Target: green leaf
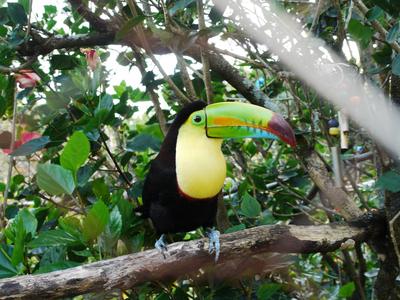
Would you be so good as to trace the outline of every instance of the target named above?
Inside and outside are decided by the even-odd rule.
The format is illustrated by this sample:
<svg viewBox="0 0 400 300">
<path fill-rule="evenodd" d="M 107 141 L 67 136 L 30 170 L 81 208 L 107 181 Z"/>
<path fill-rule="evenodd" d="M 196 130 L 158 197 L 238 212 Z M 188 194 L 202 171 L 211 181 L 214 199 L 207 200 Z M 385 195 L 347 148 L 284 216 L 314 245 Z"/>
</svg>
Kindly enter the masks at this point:
<svg viewBox="0 0 400 300">
<path fill-rule="evenodd" d="M 66 144 L 62 153 L 60 157 L 60 162 L 63 167 L 71 171 L 75 174 L 81 166 L 85 163 L 89 156 L 90 152 L 90 144 L 88 139 L 84 133 L 80 131 L 75 131 L 70 138 Z"/>
<path fill-rule="evenodd" d="M 400 190 L 400 174 L 394 171 L 389 171 L 380 176 L 376 183 L 376 187 L 378 187 L 382 188 L 391 192 L 399 192 Z"/>
<path fill-rule="evenodd" d="M 281 285 L 276 283 L 265 283 L 260 286 L 257 291 L 257 298 L 261 300 L 268 299 L 272 299 L 272 295 L 273 296 L 281 289 Z"/>
<path fill-rule="evenodd" d="M 54 110 L 63 109 L 67 108 L 67 107 L 71 101 L 72 100 L 68 97 L 64 96 L 64 94 L 54 92 L 50 91 L 45 91 L 47 105 Z"/>
<path fill-rule="evenodd" d="M 35 274 L 39 274 L 51 272 L 59 270 L 62 270 L 74 267 L 81 265 L 82 264 L 77 262 L 71 261 L 60 261 L 55 263 L 46 265 L 42 267 L 42 266 L 35 272 L 33 273 Z"/>
<path fill-rule="evenodd" d="M 123 66 L 127 66 L 131 64 L 132 64 L 133 60 L 133 52 L 121 52 L 118 56 L 116 60 L 119 64 Z"/>
<path fill-rule="evenodd" d="M 31 238 L 35 235 L 37 228 L 38 222 L 35 216 L 30 212 L 28 208 L 24 208 L 20 210 L 19 211 L 18 213 L 15 217 L 8 225 L 4 231 L 4 233 L 8 239 L 15 243 L 16 243 L 16 239 L 17 237 L 18 231 L 21 231 L 19 227 L 20 226 L 22 226 L 23 231 L 25 235 L 30 234 L 30 238 Z"/>
<path fill-rule="evenodd" d="M 142 23 L 146 18 L 146 16 L 144 15 L 138 15 L 128 20 L 117 33 L 116 35 L 116 39 L 119 40 L 123 38 L 136 26 Z"/>
<path fill-rule="evenodd" d="M 50 141 L 50 139 L 48 136 L 44 136 L 39 138 L 33 139 L 22 145 L 12 152 L 11 155 L 15 157 L 16 156 L 27 156 L 32 154 L 39 150 L 43 149 Z"/>
<path fill-rule="evenodd" d="M 25 12 L 28 13 L 29 11 L 29 4 L 30 0 L 18 0 L 17 2 L 23 6 Z"/>
<path fill-rule="evenodd" d="M 5 278 L 14 276 L 18 275 L 18 272 L 16 268 L 12 265 L 11 260 L 11 259 L 5 250 L 4 251 L 3 245 L 0 245 L 0 278 Z"/>
<path fill-rule="evenodd" d="M 349 282 L 341 287 L 339 291 L 339 296 L 344 298 L 348 298 L 352 296 L 355 290 L 355 286 L 354 282 Z"/>
<path fill-rule="evenodd" d="M 96 178 L 92 183 L 92 189 L 95 195 L 99 200 L 108 201 L 110 196 L 110 193 L 108 185 L 104 182 L 104 178 Z"/>
<path fill-rule="evenodd" d="M 109 221 L 106 226 L 104 231 L 101 235 L 100 238 L 100 242 L 102 246 L 106 253 L 112 253 L 113 250 L 121 234 L 122 228 L 122 217 L 119 211 L 117 206 L 114 206 L 113 210 L 111 212 Z"/>
<path fill-rule="evenodd" d="M 99 124 L 100 124 L 106 120 L 113 107 L 113 100 L 110 94 L 105 94 L 103 95 L 102 95 L 96 108 L 94 112 L 96 118 Z"/>
<path fill-rule="evenodd" d="M 75 57 L 68 55 L 53 55 L 50 60 L 50 64 L 52 69 L 65 70 L 73 69 L 78 66 L 80 65 L 79 60 Z"/>
<path fill-rule="evenodd" d="M 169 9 L 169 13 L 172 15 L 174 15 L 177 11 L 185 8 L 191 4 L 195 2 L 195 0 L 180 0 L 176 1 L 172 8 Z"/>
<path fill-rule="evenodd" d="M 400 76 L 400 54 L 397 54 L 393 60 L 392 63 L 392 73 L 398 76 Z"/>
<path fill-rule="evenodd" d="M 28 247 L 33 248 L 43 247 L 64 246 L 72 246 L 81 244 L 81 242 L 78 238 L 67 232 L 63 230 L 59 229 L 44 231 L 39 234 L 37 238 L 32 241 L 28 244 Z"/>
<path fill-rule="evenodd" d="M 122 233 L 125 233 L 129 228 L 131 223 L 134 218 L 133 213 L 133 206 L 130 202 L 123 198 L 121 198 L 117 203 L 118 208 L 121 215 L 122 221 Z"/>
<path fill-rule="evenodd" d="M 244 193 L 246 194 L 242 197 L 240 209 L 241 209 L 241 213 L 247 217 L 254 218 L 259 216 L 261 212 L 261 206 L 256 199 L 251 196 L 247 193 Z"/>
<path fill-rule="evenodd" d="M 7 107 L 7 103 L 6 99 L 2 96 L 0 94 L 0 117 L 1 117 L 5 114 Z"/>
<path fill-rule="evenodd" d="M 83 235 L 86 240 L 93 240 L 99 236 L 104 230 L 110 218 L 110 214 L 108 208 L 102 200 L 98 200 L 92 207 L 83 222 Z"/>
<path fill-rule="evenodd" d="M 53 164 L 39 164 L 37 170 L 37 183 L 39 187 L 43 190 L 52 195 L 60 195 L 65 193 L 71 195 L 75 189 L 75 185 L 73 176 L 70 170 L 65 169 L 61 166 Z"/>
<path fill-rule="evenodd" d="M 67 250 L 65 246 L 54 246 L 50 247 L 46 247 L 46 248 L 40 260 L 40 267 L 41 267 L 65 260 L 67 256 Z"/>
<path fill-rule="evenodd" d="M 37 230 L 38 222 L 36 218 L 28 208 L 22 208 L 24 209 L 20 210 L 16 218 L 20 218 L 22 219 L 24 228 L 27 234 L 30 233 L 33 238 Z"/>
<path fill-rule="evenodd" d="M 8 14 L 11 20 L 14 24 L 25 25 L 27 24 L 27 16 L 25 12 L 24 8 L 21 4 L 17 3 L 8 3 Z"/>
<path fill-rule="evenodd" d="M 137 151 L 139 152 L 147 150 L 149 148 L 155 151 L 159 151 L 161 143 L 160 141 L 149 134 L 143 133 L 144 134 L 139 134 L 132 139 L 132 140 L 128 141 L 126 147 L 128 151 L 132 151 L 133 152 Z"/>
<path fill-rule="evenodd" d="M 122 217 L 120 212 L 118 208 L 118 206 L 115 206 L 111 212 L 110 217 L 110 221 L 107 225 L 111 234 L 116 238 L 119 238 L 120 235 L 122 230 Z"/>
<path fill-rule="evenodd" d="M 15 227 L 16 230 L 15 235 L 14 246 L 12 254 L 11 261 L 14 266 L 18 268 L 19 264 L 23 264 L 24 258 L 25 242 L 26 232 L 24 226 L 23 219 L 19 217 L 16 223 L 17 223 Z"/>
<path fill-rule="evenodd" d="M 400 22 L 397 22 L 396 24 L 392 26 L 392 28 L 388 31 L 386 39 L 388 43 L 392 43 L 396 41 L 398 41 L 397 40 L 399 36 L 400 30 Z"/>
<path fill-rule="evenodd" d="M 230 233 L 242 230 L 246 228 L 245 224 L 237 224 L 239 225 L 235 225 L 227 229 L 226 229 L 225 233 Z"/>
<path fill-rule="evenodd" d="M 50 14 L 48 15 L 55 14 L 57 13 L 57 7 L 53 5 L 44 5 L 44 7 L 45 13 Z"/>
<path fill-rule="evenodd" d="M 349 23 L 348 30 L 348 31 L 360 44 L 361 48 L 366 48 L 371 41 L 374 32 L 370 27 L 366 26 L 359 21 L 354 19 L 351 19 Z"/>
</svg>

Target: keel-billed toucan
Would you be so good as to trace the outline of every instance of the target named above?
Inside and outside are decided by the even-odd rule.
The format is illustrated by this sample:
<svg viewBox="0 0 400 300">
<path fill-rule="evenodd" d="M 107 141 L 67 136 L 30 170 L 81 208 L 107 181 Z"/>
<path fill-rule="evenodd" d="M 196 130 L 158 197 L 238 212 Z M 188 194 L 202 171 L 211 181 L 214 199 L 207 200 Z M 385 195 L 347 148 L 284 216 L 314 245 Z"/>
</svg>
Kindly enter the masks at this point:
<svg viewBox="0 0 400 300">
<path fill-rule="evenodd" d="M 235 102 L 224 102 L 207 105 L 201 101 L 196 101 L 186 106 L 178 113 L 165 138 L 158 155 L 152 162 L 143 189 L 143 205 L 140 209 L 144 217 L 150 217 L 157 233 L 162 235 L 154 246 L 163 253 L 167 250 L 164 238 L 164 234 L 190 231 L 202 226 L 208 230 L 208 236 L 210 240 L 210 253 L 215 251 L 217 260 L 219 253 L 219 232 L 212 229 L 216 216 L 218 195 L 222 188 L 226 175 L 226 163 L 221 148 L 223 138 L 262 138 L 279 139 L 294 147 L 296 143 L 293 130 L 281 116 L 267 109 L 254 105 Z"/>
</svg>

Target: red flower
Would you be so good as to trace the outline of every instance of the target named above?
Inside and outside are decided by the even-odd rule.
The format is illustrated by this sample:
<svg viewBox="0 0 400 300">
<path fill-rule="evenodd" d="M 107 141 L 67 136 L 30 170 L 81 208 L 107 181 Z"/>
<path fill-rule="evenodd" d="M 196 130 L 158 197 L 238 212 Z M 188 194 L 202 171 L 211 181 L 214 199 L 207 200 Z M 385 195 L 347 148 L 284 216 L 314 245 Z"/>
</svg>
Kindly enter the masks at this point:
<svg viewBox="0 0 400 300">
<path fill-rule="evenodd" d="M 31 88 L 35 87 L 38 82 L 40 82 L 40 78 L 36 73 L 31 70 L 20 70 L 15 76 L 16 81 L 19 85 L 20 88 Z"/>
<path fill-rule="evenodd" d="M 15 150 L 23 144 L 24 144 L 30 141 L 31 140 L 41 137 L 42 136 L 38 133 L 34 132 L 23 132 L 21 135 L 20 139 L 15 141 L 14 144 L 14 150 Z M 2 149 L 5 154 L 9 154 L 11 153 L 11 149 L 7 148 L 9 149 Z"/>
<path fill-rule="evenodd" d="M 97 53 L 96 50 L 89 48 L 81 48 L 80 51 L 85 54 L 88 66 L 92 71 L 96 70 L 96 69 L 100 63 L 101 63 L 100 58 Z"/>
</svg>

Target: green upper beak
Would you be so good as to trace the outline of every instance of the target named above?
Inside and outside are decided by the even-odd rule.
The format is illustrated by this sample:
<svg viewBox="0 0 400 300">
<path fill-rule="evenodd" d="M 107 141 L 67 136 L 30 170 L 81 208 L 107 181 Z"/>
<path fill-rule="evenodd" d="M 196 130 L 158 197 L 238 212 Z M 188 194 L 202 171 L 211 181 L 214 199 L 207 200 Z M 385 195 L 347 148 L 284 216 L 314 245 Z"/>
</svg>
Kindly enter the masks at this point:
<svg viewBox="0 0 400 300">
<path fill-rule="evenodd" d="M 208 137 L 217 138 L 260 138 L 279 139 L 293 147 L 297 146 L 293 130 L 283 117 L 265 108 L 251 104 L 236 102 L 221 102 L 206 106 L 204 110 L 206 119 L 206 132 Z"/>
</svg>

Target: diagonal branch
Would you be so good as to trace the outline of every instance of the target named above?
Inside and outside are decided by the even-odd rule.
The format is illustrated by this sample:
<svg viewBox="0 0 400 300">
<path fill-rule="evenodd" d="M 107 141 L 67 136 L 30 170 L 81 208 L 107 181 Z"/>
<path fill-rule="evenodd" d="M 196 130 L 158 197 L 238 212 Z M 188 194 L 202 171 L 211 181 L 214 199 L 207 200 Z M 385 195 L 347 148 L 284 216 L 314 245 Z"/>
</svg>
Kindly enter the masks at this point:
<svg viewBox="0 0 400 300">
<path fill-rule="evenodd" d="M 219 272 L 233 261 L 256 256 L 268 252 L 293 253 L 312 253 L 333 251 L 341 247 L 343 243 L 350 239 L 359 243 L 383 234 L 383 225 L 385 221 L 380 214 L 368 214 L 351 224 L 347 223 L 313 226 L 277 225 L 261 226 L 232 233 L 221 235 L 221 254 L 218 263 L 214 265 L 214 258 L 208 254 L 208 243 L 206 239 L 174 243 L 169 246 L 168 255 L 165 260 L 156 250 L 149 250 L 60 271 L 37 275 L 28 275 L 0 280 L 0 299 L 29 299 L 63 297 L 77 295 L 97 291 L 105 291 L 113 289 L 128 289 L 146 282 L 175 280 L 179 277 L 196 276 L 201 272 L 208 272 L 212 268 L 215 272 Z M 230 276 L 234 276 L 235 272 L 231 272 Z"/>
</svg>

